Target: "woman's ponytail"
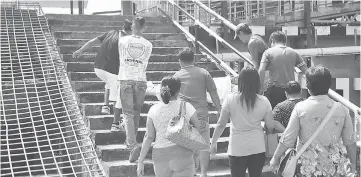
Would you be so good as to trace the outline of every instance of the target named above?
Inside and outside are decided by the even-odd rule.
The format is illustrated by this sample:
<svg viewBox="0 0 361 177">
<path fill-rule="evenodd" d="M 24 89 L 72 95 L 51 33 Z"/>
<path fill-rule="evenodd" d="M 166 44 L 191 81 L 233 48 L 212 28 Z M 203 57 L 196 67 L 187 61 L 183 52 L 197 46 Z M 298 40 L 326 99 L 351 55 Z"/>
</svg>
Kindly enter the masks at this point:
<svg viewBox="0 0 361 177">
<path fill-rule="evenodd" d="M 168 104 L 170 100 L 171 96 L 171 91 L 169 87 L 167 86 L 162 86 L 161 89 L 161 93 L 160 93 L 162 100 L 165 104 Z"/>
<path fill-rule="evenodd" d="M 166 104 L 168 104 L 170 101 L 171 97 L 175 96 L 179 91 L 180 89 L 181 83 L 179 79 L 179 78 L 168 76 L 169 77 L 164 77 L 161 82 L 160 94 L 162 101 Z"/>
</svg>

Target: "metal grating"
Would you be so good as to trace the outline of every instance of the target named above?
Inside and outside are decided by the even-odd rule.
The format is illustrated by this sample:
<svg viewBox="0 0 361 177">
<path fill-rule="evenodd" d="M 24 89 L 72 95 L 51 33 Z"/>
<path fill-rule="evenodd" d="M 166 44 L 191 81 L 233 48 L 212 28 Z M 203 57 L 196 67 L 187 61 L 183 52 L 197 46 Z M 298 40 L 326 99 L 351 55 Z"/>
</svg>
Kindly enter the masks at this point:
<svg viewBox="0 0 361 177">
<path fill-rule="evenodd" d="M 105 176 L 89 136 L 89 131 L 86 127 L 78 106 L 75 94 L 72 89 L 63 63 L 57 50 L 55 41 L 50 32 L 48 24 L 39 4 L 35 3 L 13 2 L 1 2 L 1 30 L 0 35 L 1 39 L 0 80 L 0 165 L 0 176 L 11 176 L 15 177 L 26 176 Z"/>
</svg>

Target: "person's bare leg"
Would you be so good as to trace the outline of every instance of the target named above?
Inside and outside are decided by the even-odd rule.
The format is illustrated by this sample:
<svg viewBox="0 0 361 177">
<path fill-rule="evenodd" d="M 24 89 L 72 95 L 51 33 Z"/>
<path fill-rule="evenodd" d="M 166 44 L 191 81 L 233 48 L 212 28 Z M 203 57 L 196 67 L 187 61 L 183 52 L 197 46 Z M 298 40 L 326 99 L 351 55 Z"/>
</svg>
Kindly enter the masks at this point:
<svg viewBox="0 0 361 177">
<path fill-rule="evenodd" d="M 201 151 L 200 154 L 200 163 L 201 173 L 200 177 L 207 177 L 208 166 L 209 164 L 210 159 L 210 155 L 209 151 Z"/>
<path fill-rule="evenodd" d="M 113 108 L 114 110 L 114 119 L 113 123 L 121 122 L 121 109 L 119 109 L 114 106 Z"/>
<path fill-rule="evenodd" d="M 105 89 L 104 98 L 104 105 L 109 106 L 109 101 L 110 89 Z"/>
<path fill-rule="evenodd" d="M 110 93 L 110 89 L 106 88 L 105 90 L 104 97 L 104 104 L 101 109 L 101 113 L 104 114 L 110 114 L 109 98 Z"/>
</svg>

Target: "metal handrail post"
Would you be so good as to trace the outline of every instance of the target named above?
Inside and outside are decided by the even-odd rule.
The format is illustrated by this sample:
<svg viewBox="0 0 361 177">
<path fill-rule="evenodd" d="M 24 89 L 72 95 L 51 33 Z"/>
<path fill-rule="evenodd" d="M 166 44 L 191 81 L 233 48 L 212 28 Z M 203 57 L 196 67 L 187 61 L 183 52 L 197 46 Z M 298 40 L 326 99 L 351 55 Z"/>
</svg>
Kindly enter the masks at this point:
<svg viewBox="0 0 361 177">
<path fill-rule="evenodd" d="M 227 0 L 228 12 L 229 16 L 228 14 L 228 18 L 231 22 L 232 20 L 232 1 L 231 0 Z"/>
<path fill-rule="evenodd" d="M 260 0 L 257 0 L 257 17 L 260 17 Z"/>
<path fill-rule="evenodd" d="M 175 0 L 173 5 L 172 9 L 173 7 L 172 12 L 172 19 L 175 20 L 176 20 L 176 12 L 175 3 L 176 3 Z"/>
<path fill-rule="evenodd" d="M 196 58 L 197 60 L 195 61 L 199 61 L 199 56 L 197 55 L 199 52 L 199 43 L 198 45 L 199 37 L 199 24 L 195 24 L 194 28 L 195 26 L 195 53 L 197 58 Z"/>
<path fill-rule="evenodd" d="M 263 16 L 266 16 L 266 0 L 262 0 L 262 6 Z"/>
</svg>

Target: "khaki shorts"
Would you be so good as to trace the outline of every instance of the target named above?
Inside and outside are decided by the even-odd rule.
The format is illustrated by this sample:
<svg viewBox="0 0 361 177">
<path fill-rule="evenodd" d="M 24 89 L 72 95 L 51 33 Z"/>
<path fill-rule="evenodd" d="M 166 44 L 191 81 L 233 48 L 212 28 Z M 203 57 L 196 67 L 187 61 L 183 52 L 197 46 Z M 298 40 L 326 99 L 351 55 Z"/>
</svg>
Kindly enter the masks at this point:
<svg viewBox="0 0 361 177">
<path fill-rule="evenodd" d="M 203 112 L 204 111 L 200 112 L 197 112 L 198 119 L 201 123 L 201 126 L 199 132 L 207 143 L 210 144 L 210 134 L 209 117 L 208 112 Z M 204 151 L 209 151 L 209 149 L 204 149 L 206 150 L 201 150 Z"/>
</svg>

